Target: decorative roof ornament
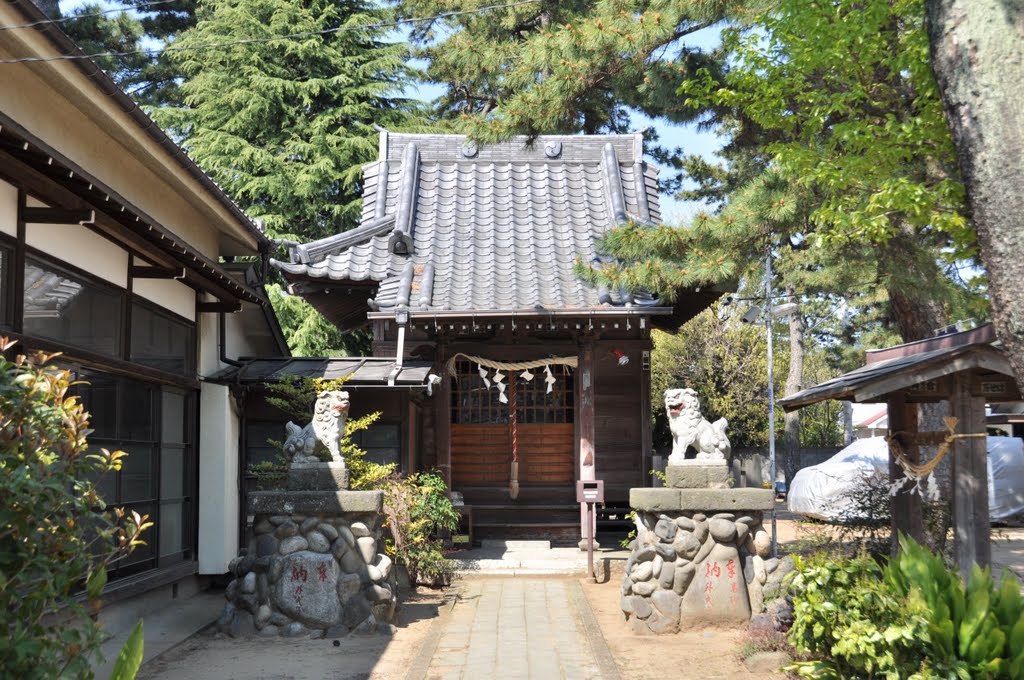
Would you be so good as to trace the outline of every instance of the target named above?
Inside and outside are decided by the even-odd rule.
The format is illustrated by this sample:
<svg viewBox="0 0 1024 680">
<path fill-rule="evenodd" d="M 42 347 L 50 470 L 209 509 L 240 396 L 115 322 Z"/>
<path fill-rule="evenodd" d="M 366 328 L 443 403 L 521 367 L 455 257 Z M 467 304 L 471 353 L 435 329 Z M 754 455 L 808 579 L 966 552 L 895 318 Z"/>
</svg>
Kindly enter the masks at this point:
<svg viewBox="0 0 1024 680">
<path fill-rule="evenodd" d="M 467 140 L 462 146 L 461 151 L 462 155 L 466 158 L 475 158 L 478 154 L 478 148 L 475 142 L 471 140 Z"/>
<path fill-rule="evenodd" d="M 545 150 L 545 156 L 552 159 L 557 158 L 562 154 L 562 142 L 555 140 L 550 140 L 545 143 L 544 152 Z"/>
</svg>

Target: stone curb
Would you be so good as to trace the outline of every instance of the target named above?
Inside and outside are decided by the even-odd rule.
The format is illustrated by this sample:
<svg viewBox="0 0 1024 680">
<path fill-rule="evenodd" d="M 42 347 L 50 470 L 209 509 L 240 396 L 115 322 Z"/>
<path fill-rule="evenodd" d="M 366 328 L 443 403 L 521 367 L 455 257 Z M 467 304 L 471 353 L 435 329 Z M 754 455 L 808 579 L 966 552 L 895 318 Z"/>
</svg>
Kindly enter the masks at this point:
<svg viewBox="0 0 1024 680">
<path fill-rule="evenodd" d="M 593 659 L 600 669 L 602 680 L 621 680 L 620 673 L 587 599 L 581 585 L 578 580 L 573 580 L 569 589 L 570 601 L 577 614 L 576 619 L 580 622 L 591 650 Z"/>
<path fill-rule="evenodd" d="M 445 596 L 445 600 L 438 607 L 438 616 L 421 646 L 419 651 L 411 662 L 408 670 L 405 676 L 405 680 L 422 680 L 428 676 L 429 668 L 449 619 L 461 593 L 461 587 L 455 587 Z"/>
</svg>

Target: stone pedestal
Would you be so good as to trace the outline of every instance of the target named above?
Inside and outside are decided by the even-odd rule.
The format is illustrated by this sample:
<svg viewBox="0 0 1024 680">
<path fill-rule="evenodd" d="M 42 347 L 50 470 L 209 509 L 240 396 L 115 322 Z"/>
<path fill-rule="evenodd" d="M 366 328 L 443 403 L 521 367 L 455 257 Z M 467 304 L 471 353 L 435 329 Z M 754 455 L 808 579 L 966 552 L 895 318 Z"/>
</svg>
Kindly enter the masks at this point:
<svg viewBox="0 0 1024 680">
<path fill-rule="evenodd" d="M 635 488 L 630 492 L 630 503 L 636 514 L 637 535 L 622 584 L 620 604 L 631 630 L 640 633 L 669 634 L 694 625 L 741 625 L 750 620 L 752 610 L 759 611 L 763 600 L 762 587 L 777 562 L 769 559 L 771 548 L 770 536 L 762 525 L 763 512 L 773 508 L 774 492 L 765 489 Z"/>
<path fill-rule="evenodd" d="M 349 472 L 344 463 L 330 462 L 293 463 L 289 467 L 286 482 L 286 488 L 292 491 L 349 489 Z"/>
<path fill-rule="evenodd" d="M 394 618 L 397 601 L 396 571 L 382 548 L 383 491 L 311 491 L 261 491 L 250 494 L 247 511 L 255 517 L 248 548 L 228 566 L 235 578 L 225 590 L 228 603 L 218 623 L 222 630 L 236 636 L 249 634 L 316 637 L 345 635 L 353 631 L 368 632 L 389 627 Z"/>
<path fill-rule="evenodd" d="M 726 461 L 712 463 L 702 460 L 688 460 L 678 464 L 670 464 L 666 466 L 667 488 L 701 488 L 724 489 L 729 487 L 729 467 Z"/>
</svg>

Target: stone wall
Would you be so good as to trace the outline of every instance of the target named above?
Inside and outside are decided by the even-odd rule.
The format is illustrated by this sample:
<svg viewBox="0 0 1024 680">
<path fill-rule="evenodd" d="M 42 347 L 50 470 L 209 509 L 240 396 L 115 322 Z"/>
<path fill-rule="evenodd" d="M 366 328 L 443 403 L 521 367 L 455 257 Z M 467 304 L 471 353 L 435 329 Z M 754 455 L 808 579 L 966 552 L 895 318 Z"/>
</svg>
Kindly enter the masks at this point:
<svg viewBox="0 0 1024 680">
<path fill-rule="evenodd" d="M 232 561 L 229 568 L 234 578 L 225 590 L 228 603 L 218 623 L 222 630 L 236 636 L 256 634 L 270 636 L 340 636 L 355 631 L 390 630 L 397 602 L 396 574 L 390 558 L 383 554 L 381 514 L 377 512 L 313 512 L 300 507 L 301 514 L 256 513 L 249 547 Z M 346 492 L 351 494 L 376 492 Z"/>
<path fill-rule="evenodd" d="M 620 604 L 631 630 L 638 633 L 671 634 L 689 626 L 744 624 L 762 608 L 764 584 L 778 565 L 778 559 L 772 559 L 770 534 L 762 526 L 763 509 L 772 506 L 772 493 L 759 490 L 633 489 L 630 502 L 636 513 L 637 534 L 622 583 Z M 694 508 L 717 508 L 728 511 L 703 510 Z M 757 510 L 742 510 L 752 506 Z"/>
</svg>

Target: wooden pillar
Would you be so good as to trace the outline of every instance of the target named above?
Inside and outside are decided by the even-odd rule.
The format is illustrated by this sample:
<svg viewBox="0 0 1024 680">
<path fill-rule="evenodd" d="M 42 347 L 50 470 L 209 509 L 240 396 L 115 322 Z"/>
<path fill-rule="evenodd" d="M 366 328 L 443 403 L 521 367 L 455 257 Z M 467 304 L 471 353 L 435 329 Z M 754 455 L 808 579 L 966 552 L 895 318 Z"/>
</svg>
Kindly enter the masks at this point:
<svg viewBox="0 0 1024 680">
<path fill-rule="evenodd" d="M 892 531 L 891 554 L 895 557 L 899 549 L 899 534 L 903 533 L 913 538 L 920 543 L 924 541 L 924 532 L 921 508 L 921 496 L 915 491 L 910 491 L 911 484 L 907 482 L 891 500 L 891 527 Z M 920 449 L 914 438 L 919 429 L 917 404 L 906 403 L 904 391 L 889 395 L 887 405 L 890 436 L 901 432 L 906 434 L 898 439 L 908 459 L 915 464 L 920 462 Z M 903 468 L 897 463 L 894 455 L 890 451 L 889 462 L 891 483 L 906 476 Z"/>
<path fill-rule="evenodd" d="M 954 542 L 956 563 L 963 577 L 967 578 L 974 563 L 982 567 L 989 566 L 991 561 L 987 457 L 986 439 L 982 437 L 958 438 L 953 445 L 952 475 Z M 961 434 L 985 433 L 984 398 L 971 395 L 969 371 L 955 373 L 951 412 L 958 419 L 957 432 Z"/>
<path fill-rule="evenodd" d="M 640 353 L 640 379 L 639 412 L 641 439 L 641 457 L 640 478 L 637 485 L 643 487 L 653 486 L 653 480 L 649 472 L 653 467 L 652 460 L 652 419 L 650 357 L 650 347 L 646 344 Z M 737 487 L 740 481 L 736 478 Z"/>
<path fill-rule="evenodd" d="M 447 354 L 447 346 L 438 344 L 440 349 L 438 362 L 441 378 L 440 383 L 436 386 L 433 398 L 434 418 L 435 451 L 437 466 L 450 490 L 452 490 L 451 455 L 451 397 L 452 379 L 445 366 L 448 359 Z"/>
<path fill-rule="evenodd" d="M 596 480 L 596 466 L 595 445 L 596 429 L 594 388 L 595 374 L 593 342 L 587 341 L 581 346 L 578 358 L 579 384 L 578 403 L 579 423 L 578 427 L 579 439 L 579 480 Z M 587 523 L 588 519 L 586 505 L 580 503 L 580 549 L 586 549 Z M 592 525 L 591 532 L 596 528 Z"/>
</svg>

